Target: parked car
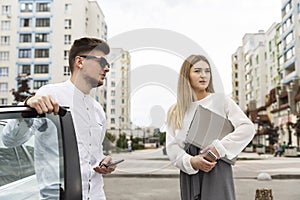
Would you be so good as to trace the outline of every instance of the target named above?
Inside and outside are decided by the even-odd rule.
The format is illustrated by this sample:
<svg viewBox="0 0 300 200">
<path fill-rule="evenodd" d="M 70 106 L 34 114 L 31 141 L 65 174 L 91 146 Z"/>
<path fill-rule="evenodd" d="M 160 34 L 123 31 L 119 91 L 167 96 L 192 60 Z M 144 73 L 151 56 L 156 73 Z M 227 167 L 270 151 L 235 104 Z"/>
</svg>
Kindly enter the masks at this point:
<svg viewBox="0 0 300 200">
<path fill-rule="evenodd" d="M 0 106 L 0 200 L 45 199 L 53 199 L 54 194 L 55 199 L 76 200 L 82 200 L 82 195 L 81 180 L 79 158 L 75 133 L 71 113 L 67 108 L 60 108 L 59 115 L 50 114 L 38 115 L 35 110 L 22 106 Z"/>
</svg>

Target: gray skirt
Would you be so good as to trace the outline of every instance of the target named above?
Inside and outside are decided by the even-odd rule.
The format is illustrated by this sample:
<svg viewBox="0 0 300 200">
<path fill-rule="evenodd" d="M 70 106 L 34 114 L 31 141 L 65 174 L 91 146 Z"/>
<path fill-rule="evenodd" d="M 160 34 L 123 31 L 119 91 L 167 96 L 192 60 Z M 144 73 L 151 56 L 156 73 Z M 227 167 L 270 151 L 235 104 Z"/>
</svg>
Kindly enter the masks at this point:
<svg viewBox="0 0 300 200">
<path fill-rule="evenodd" d="M 180 171 L 180 177 L 181 199 L 184 200 L 236 200 L 235 195 L 233 177 L 232 168 L 230 164 L 221 160 L 218 160 L 216 165 L 211 171 L 207 173 L 200 170 L 197 174 L 189 175 L 182 171 Z M 199 148 L 189 145 L 187 152 L 191 155 L 195 155 L 199 154 Z"/>
</svg>

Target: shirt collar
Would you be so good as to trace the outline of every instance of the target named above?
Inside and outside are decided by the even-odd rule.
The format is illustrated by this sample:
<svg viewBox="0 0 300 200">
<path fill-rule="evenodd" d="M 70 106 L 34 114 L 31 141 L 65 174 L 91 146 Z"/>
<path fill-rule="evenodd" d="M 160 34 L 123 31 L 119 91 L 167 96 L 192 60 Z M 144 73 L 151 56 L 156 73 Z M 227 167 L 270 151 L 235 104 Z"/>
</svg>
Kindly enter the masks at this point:
<svg viewBox="0 0 300 200">
<path fill-rule="evenodd" d="M 70 79 L 66 81 L 66 83 L 71 90 L 73 90 L 74 95 L 84 98 L 88 96 L 90 96 L 86 94 L 81 91 L 72 83 Z"/>
</svg>

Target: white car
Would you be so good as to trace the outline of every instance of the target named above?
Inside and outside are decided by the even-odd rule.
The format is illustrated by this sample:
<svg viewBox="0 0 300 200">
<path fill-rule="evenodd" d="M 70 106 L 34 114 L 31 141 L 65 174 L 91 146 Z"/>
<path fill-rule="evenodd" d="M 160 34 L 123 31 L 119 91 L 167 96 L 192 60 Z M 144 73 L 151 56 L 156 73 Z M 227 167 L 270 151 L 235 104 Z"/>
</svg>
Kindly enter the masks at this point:
<svg viewBox="0 0 300 200">
<path fill-rule="evenodd" d="M 22 106 L 0 106 L 0 199 L 3 200 L 58 199 L 63 199 L 82 200 L 80 166 L 76 138 L 71 114 L 67 108 L 60 108 L 59 115 L 50 114 L 38 115 L 35 110 Z"/>
</svg>

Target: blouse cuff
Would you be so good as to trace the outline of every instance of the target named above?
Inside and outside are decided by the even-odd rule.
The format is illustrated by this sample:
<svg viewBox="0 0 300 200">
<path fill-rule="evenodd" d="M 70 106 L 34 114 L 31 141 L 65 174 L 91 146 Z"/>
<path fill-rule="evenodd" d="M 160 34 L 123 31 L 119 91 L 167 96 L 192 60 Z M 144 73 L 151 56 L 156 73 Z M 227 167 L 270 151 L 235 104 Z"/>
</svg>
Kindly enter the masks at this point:
<svg viewBox="0 0 300 200">
<path fill-rule="evenodd" d="M 192 157 L 192 156 L 188 154 L 184 154 L 186 155 L 183 155 L 183 165 L 185 169 L 188 174 L 195 174 L 199 171 L 197 170 L 195 170 L 192 166 L 190 161 Z"/>
<path fill-rule="evenodd" d="M 227 150 L 226 152 L 226 150 L 219 140 L 214 140 L 212 144 L 215 148 L 219 154 L 221 158 L 222 157 L 225 157 L 226 155 Z"/>
</svg>

